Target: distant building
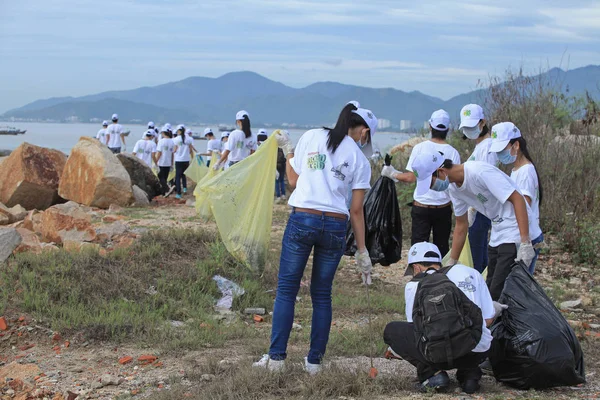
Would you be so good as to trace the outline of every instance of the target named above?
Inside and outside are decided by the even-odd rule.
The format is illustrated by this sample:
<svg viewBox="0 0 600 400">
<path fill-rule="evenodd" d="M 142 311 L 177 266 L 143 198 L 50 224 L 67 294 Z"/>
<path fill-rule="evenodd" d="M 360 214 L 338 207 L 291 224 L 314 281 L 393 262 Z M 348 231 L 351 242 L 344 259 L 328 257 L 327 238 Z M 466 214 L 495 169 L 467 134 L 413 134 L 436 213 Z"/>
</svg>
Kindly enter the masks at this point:
<svg viewBox="0 0 600 400">
<path fill-rule="evenodd" d="M 391 121 L 387 119 L 378 119 L 377 129 L 380 130 L 387 129 L 391 127 Z"/>
<path fill-rule="evenodd" d="M 407 131 L 411 129 L 412 125 L 411 120 L 401 120 L 400 123 L 400 130 L 403 131 Z"/>
</svg>

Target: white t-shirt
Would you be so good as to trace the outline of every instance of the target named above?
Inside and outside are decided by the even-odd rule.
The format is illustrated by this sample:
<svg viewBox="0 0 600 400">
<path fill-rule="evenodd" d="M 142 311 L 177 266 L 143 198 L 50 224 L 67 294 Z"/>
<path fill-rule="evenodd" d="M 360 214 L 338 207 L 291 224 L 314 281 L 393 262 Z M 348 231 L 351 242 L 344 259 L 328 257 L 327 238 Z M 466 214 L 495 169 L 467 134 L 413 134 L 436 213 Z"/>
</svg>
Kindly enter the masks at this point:
<svg viewBox="0 0 600 400">
<path fill-rule="evenodd" d="M 407 171 L 412 171 L 412 164 L 415 158 L 419 154 L 424 153 L 428 154 L 442 152 L 444 159 L 451 159 L 455 165 L 460 164 L 460 156 L 457 150 L 448 144 L 441 144 L 435 143 L 430 140 L 420 143 L 415 146 L 412 151 L 406 167 Z M 425 205 L 443 205 L 448 203 L 451 201 L 447 191 L 441 192 L 430 190 L 423 196 L 416 196 L 416 190 L 413 196 L 415 201 Z"/>
<path fill-rule="evenodd" d="M 241 161 L 246 158 L 251 154 L 251 151 L 256 151 L 257 147 L 257 139 L 254 133 L 248 138 L 245 137 L 245 133 L 243 131 L 236 129 L 230 133 L 229 139 L 225 146 L 225 150 L 229 150 L 228 162 L 237 162 Z"/>
<path fill-rule="evenodd" d="M 174 148 L 174 144 L 172 139 L 168 138 L 162 138 L 158 141 L 157 148 L 157 152 L 162 153 L 158 161 L 158 167 L 172 167 L 172 160 Z"/>
<path fill-rule="evenodd" d="M 147 133 L 151 133 L 151 136 L 154 138 L 156 138 L 158 135 L 154 129 L 149 129 L 145 131 L 141 134 L 142 139 L 145 139 Z"/>
<path fill-rule="evenodd" d="M 207 150 L 206 152 L 211 156 L 213 151 L 220 153 L 221 151 L 221 141 L 217 139 L 211 139 L 213 140 L 209 140 L 207 144 Z"/>
<path fill-rule="evenodd" d="M 189 145 L 193 144 L 193 139 L 186 135 L 184 135 L 185 139 L 185 143 L 183 143 L 182 137 L 178 136 L 173 139 L 173 144 L 177 148 L 174 154 L 174 162 L 188 162 L 191 160 L 190 149 Z"/>
<path fill-rule="evenodd" d="M 152 154 L 156 152 L 157 148 L 156 143 L 151 140 L 147 140 L 143 139 L 145 140 L 140 140 L 136 143 L 134 147 L 133 152 L 138 158 L 142 160 L 150 167 L 152 167 Z"/>
<path fill-rule="evenodd" d="M 533 164 L 526 164 L 518 169 L 511 172 L 511 178 L 524 196 L 528 196 L 531 200 L 531 209 L 532 217 L 539 227 L 539 218 L 540 213 L 539 208 L 539 183 L 535 167 Z M 531 239 L 533 240 L 537 238 L 532 236 Z"/>
<path fill-rule="evenodd" d="M 107 129 L 107 134 L 110 135 L 109 141 L 107 145 L 110 148 L 120 148 L 121 146 L 121 136 L 120 136 L 123 131 L 123 129 L 122 125 L 112 123 L 114 124 L 109 125 Z"/>
<path fill-rule="evenodd" d="M 448 279 L 452 281 L 468 298 L 482 310 L 483 324 L 482 335 L 478 345 L 471 351 L 476 352 L 485 352 L 491 347 L 492 337 L 490 330 L 486 326 L 485 320 L 494 318 L 495 314 L 492 299 L 484 279 L 478 271 L 473 268 L 458 264 L 451 268 L 447 275 Z M 405 293 L 406 316 L 408 322 L 413 322 L 412 314 L 414 301 L 419 283 L 411 281 L 406 284 Z"/>
<path fill-rule="evenodd" d="M 454 208 L 454 212 L 457 217 L 466 214 L 470 206 L 490 219 L 492 223 L 491 233 L 489 245 L 493 247 L 508 243 L 521 244 L 521 239 L 513 204 L 507 200 L 514 191 L 520 192 L 515 183 L 505 174 L 497 168 L 484 162 L 478 161 L 472 161 L 464 164 L 464 181 L 461 187 L 451 182 L 449 192 Z M 537 238 L 541 233 L 538 223 L 533 217 L 530 207 L 526 204 L 529 220 L 529 229 L 530 239 Z"/>
<path fill-rule="evenodd" d="M 300 139 L 297 144 L 294 157 L 290 162 L 292 167 L 299 176 L 296 187 L 289 200 L 289 206 L 349 215 L 346 200 L 348 193 L 356 189 L 370 189 L 371 168 L 370 164 L 360 149 L 350 137 L 346 136 L 333 155 L 327 147 L 328 131 L 324 129 L 314 129 L 306 132 Z"/>
<path fill-rule="evenodd" d="M 101 143 L 105 145 L 107 144 L 107 129 L 103 129 L 100 129 L 97 134 L 96 137 L 100 142 Z"/>
<path fill-rule="evenodd" d="M 477 144 L 472 154 L 467 161 L 482 161 L 494 166 L 498 166 L 499 161 L 496 152 L 489 152 L 492 142 L 491 138 L 486 138 Z"/>
</svg>

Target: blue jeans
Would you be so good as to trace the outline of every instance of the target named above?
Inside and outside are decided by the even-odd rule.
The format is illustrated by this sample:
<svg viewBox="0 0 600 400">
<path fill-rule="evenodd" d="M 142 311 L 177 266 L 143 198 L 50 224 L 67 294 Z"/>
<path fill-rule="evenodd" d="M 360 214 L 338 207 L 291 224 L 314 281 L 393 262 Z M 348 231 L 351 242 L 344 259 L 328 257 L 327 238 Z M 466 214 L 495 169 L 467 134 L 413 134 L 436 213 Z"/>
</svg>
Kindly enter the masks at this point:
<svg viewBox="0 0 600 400">
<path fill-rule="evenodd" d="M 271 360 L 284 360 L 287 356 L 287 345 L 292 327 L 296 300 L 302 278 L 310 254 L 314 247 L 312 274 L 310 290 L 313 308 L 310 350 L 308 354 L 308 363 L 320 364 L 325 352 L 329 336 L 332 318 L 332 284 L 339 263 L 344 252 L 347 220 L 293 211 L 289 219 L 283 238 L 277 292 L 274 308 L 271 341 L 269 353 Z"/>
<path fill-rule="evenodd" d="M 535 256 L 532 261 L 529 267 L 529 273 L 533 276 L 535 268 L 536 262 L 540 253 L 540 249 L 535 249 Z M 532 241 L 532 245 L 534 246 L 544 241 L 544 237 L 542 232 L 542 234 L 536 238 Z"/>
<path fill-rule="evenodd" d="M 279 172 L 279 177 L 275 182 L 276 193 L 276 197 L 280 197 L 285 194 L 286 190 L 285 189 L 285 173 L 284 173 Z"/>
<path fill-rule="evenodd" d="M 491 220 L 481 213 L 477 212 L 475 220 L 473 224 L 468 230 L 469 236 L 469 241 L 474 265 L 473 266 L 478 272 L 482 273 L 488 265 L 488 254 L 489 232 L 491 225 Z"/>
</svg>

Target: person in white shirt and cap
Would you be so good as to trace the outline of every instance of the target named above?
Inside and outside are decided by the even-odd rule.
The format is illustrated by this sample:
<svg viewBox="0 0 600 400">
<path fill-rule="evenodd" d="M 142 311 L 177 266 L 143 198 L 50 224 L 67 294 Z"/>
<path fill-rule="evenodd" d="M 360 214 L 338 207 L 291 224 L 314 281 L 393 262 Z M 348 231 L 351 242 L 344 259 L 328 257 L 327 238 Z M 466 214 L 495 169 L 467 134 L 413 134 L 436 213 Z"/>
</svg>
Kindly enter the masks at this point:
<svg viewBox="0 0 600 400">
<path fill-rule="evenodd" d="M 118 123 L 119 117 L 117 114 L 113 114 L 111 119 L 112 123 L 107 129 L 107 145 L 111 151 L 115 154 L 119 154 L 121 151 L 121 143 L 126 147 L 125 136 L 123 132 L 123 127 Z"/>
<path fill-rule="evenodd" d="M 266 129 L 262 128 L 260 128 L 257 137 L 257 145 L 259 146 L 268 139 L 268 134 Z"/>
<path fill-rule="evenodd" d="M 422 192 L 415 191 L 411 211 L 412 223 L 411 244 L 430 241 L 430 235 L 434 236 L 432 241 L 444 255 L 449 251 L 449 242 L 452 226 L 452 209 L 450 196 L 446 190 L 440 192 L 427 190 Z M 416 157 L 421 154 L 437 153 L 444 159 L 450 159 L 455 164 L 461 164 L 460 156 L 457 150 L 445 141 L 450 128 L 450 116 L 445 110 L 436 110 L 431 116 L 429 122 L 432 139 L 418 144 L 413 148 L 406 167 L 409 172 L 402 173 L 390 166 L 385 166 L 382 171 L 382 175 L 392 179 L 396 182 L 403 182 L 412 183 L 416 181 L 413 165 Z"/>
<path fill-rule="evenodd" d="M 149 133 L 151 137 L 152 135 L 152 139 L 156 144 L 158 140 L 158 134 L 156 130 L 154 122 L 150 121 L 147 126 L 147 130 L 143 132 L 142 137 L 144 140 Z"/>
<path fill-rule="evenodd" d="M 210 164 L 213 153 L 220 155 L 222 146 L 220 140 L 216 138 L 211 128 L 206 128 L 204 131 L 204 135 L 207 140 L 207 147 L 206 152 L 201 155 L 208 157 L 207 163 L 207 167 L 210 167 Z"/>
<path fill-rule="evenodd" d="M 156 162 L 155 153 L 156 155 L 157 146 L 154 140 L 154 130 L 148 130 L 145 135 L 145 138 L 138 141 L 134 146 L 133 151 L 133 155 L 145 162 L 148 167 L 152 168 L 152 164 Z"/>
<path fill-rule="evenodd" d="M 224 149 L 226 143 L 228 142 L 229 138 L 230 132 L 222 132 L 221 137 L 222 149 Z"/>
<path fill-rule="evenodd" d="M 224 150 L 219 161 L 213 168 L 217 170 L 223 167 L 228 168 L 243 160 L 252 154 L 257 150 L 257 136 L 251 132 L 251 125 L 248 112 L 243 109 L 236 114 L 236 123 L 238 128 L 230 133 L 229 138 L 224 147 Z"/>
<path fill-rule="evenodd" d="M 531 210 L 515 183 L 503 172 L 496 167 L 480 161 L 473 161 L 462 164 L 456 164 L 438 153 L 431 152 L 419 154 L 414 160 L 413 169 L 417 182 L 416 193 L 421 194 L 433 191 L 448 191 L 453 205 L 456 218 L 450 257 L 446 265 L 456 264 L 464 245 L 468 229 L 468 208 L 472 207 L 492 220 L 491 236 L 488 251 L 489 260 L 487 282 L 493 301 L 499 299 L 506 279 L 516 261 L 522 261 L 526 266 L 530 265 L 535 256 L 531 238 L 537 238 L 541 233 L 541 229 L 531 214 Z"/>
<path fill-rule="evenodd" d="M 104 120 L 102 124 L 102 129 L 99 130 L 96 136 L 96 140 L 97 138 L 102 144 L 107 145 L 107 133 L 108 121 Z"/>
</svg>

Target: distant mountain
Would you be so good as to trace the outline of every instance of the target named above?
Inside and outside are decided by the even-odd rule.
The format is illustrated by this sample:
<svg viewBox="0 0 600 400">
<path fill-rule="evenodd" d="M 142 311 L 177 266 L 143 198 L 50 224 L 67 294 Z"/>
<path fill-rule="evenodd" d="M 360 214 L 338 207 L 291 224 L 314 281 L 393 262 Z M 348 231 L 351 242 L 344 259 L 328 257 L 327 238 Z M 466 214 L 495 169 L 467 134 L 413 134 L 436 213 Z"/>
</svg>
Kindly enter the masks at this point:
<svg viewBox="0 0 600 400">
<path fill-rule="evenodd" d="M 146 87 L 130 90 L 105 92 L 76 98 L 68 97 L 39 100 L 4 114 L 1 118 L 44 119 L 62 120 L 74 116 L 84 121 L 94 118 L 106 119 L 114 112 L 120 113 L 123 122 L 135 120 L 146 120 L 179 122 L 232 123 L 236 110 L 247 109 L 254 124 L 271 124 L 294 123 L 300 125 L 317 125 L 334 123 L 342 106 L 350 100 L 359 100 L 364 106 L 373 110 L 380 119 L 389 119 L 395 127 L 404 119 L 413 121 L 413 125 L 419 127 L 435 109 L 444 108 L 456 119 L 463 104 L 480 102 L 485 94 L 484 88 L 462 94 L 445 101 L 416 91 L 408 92 L 390 88 L 375 89 L 332 82 L 319 82 L 300 89 L 295 89 L 252 72 L 234 72 L 215 78 L 193 77 L 152 87 Z M 582 94 L 587 90 L 600 99 L 600 66 L 589 66 L 568 71 L 555 68 L 548 71 L 545 76 L 549 82 L 560 84 L 570 95 Z"/>
</svg>

